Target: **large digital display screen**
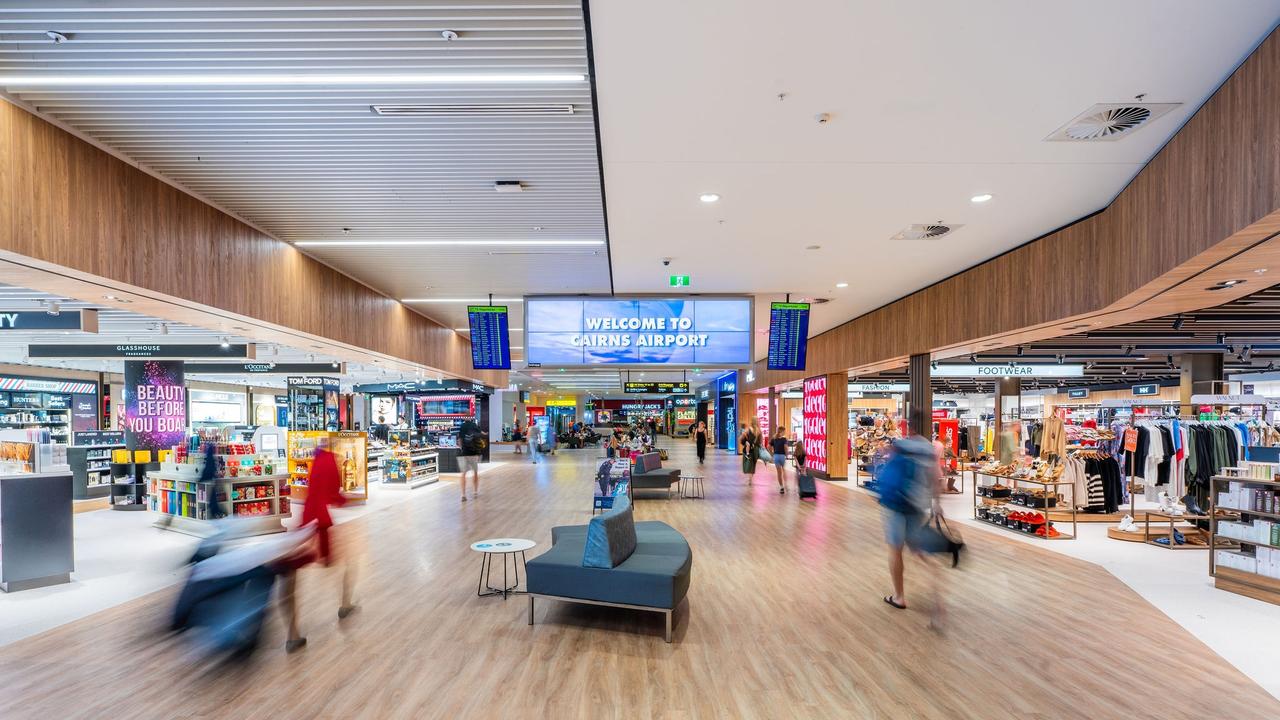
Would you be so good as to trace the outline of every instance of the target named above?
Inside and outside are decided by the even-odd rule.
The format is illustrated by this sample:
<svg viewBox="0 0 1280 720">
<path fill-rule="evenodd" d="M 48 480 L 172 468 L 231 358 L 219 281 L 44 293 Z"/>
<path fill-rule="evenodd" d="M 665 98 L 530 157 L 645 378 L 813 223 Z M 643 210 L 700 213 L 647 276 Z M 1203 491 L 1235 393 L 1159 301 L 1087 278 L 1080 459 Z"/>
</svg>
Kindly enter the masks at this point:
<svg viewBox="0 0 1280 720">
<path fill-rule="evenodd" d="M 125 362 L 123 395 L 126 441 L 130 449 L 163 449 L 183 443 L 187 423 L 185 379 L 183 361 L 148 360 Z"/>
<path fill-rule="evenodd" d="M 525 353 L 531 365 L 746 365 L 752 361 L 752 301 L 748 298 L 659 298 L 644 297 L 555 298 L 534 297 L 525 299 Z"/>
<path fill-rule="evenodd" d="M 827 376 L 817 376 L 805 380 L 803 384 L 803 435 L 802 439 L 807 457 L 807 465 L 810 469 L 822 474 L 827 473 Z"/>
<path fill-rule="evenodd" d="M 767 367 L 771 370 L 805 370 L 810 307 L 809 303 L 771 302 Z"/>
<path fill-rule="evenodd" d="M 507 306 L 468 306 L 471 348 L 473 359 L 473 370 L 511 369 L 508 312 Z"/>
</svg>

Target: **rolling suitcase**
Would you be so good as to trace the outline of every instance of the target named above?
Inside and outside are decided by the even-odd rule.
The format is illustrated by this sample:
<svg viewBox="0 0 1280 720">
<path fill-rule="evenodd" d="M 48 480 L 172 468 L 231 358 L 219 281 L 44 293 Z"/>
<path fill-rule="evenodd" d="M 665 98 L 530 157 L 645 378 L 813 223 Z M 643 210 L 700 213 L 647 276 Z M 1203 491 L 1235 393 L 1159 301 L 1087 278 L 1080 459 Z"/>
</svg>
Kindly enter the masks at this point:
<svg viewBox="0 0 1280 720">
<path fill-rule="evenodd" d="M 812 475 L 811 475 L 803 469 L 798 469 L 797 478 L 798 494 L 801 499 L 806 498 L 816 498 L 817 495 L 816 482 Z"/>
</svg>

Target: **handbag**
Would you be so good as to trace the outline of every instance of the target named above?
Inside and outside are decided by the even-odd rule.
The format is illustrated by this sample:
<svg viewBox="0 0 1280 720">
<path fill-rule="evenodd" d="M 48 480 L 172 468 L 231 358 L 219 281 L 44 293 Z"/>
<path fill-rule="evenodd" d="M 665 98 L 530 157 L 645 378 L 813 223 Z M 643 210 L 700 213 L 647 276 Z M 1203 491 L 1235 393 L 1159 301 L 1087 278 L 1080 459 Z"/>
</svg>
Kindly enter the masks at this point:
<svg viewBox="0 0 1280 720">
<path fill-rule="evenodd" d="M 766 462 L 771 462 L 772 458 L 768 450 L 763 446 L 757 447 L 757 457 L 762 460 Z"/>
<path fill-rule="evenodd" d="M 945 541 L 947 546 L 946 551 L 952 554 L 953 561 L 952 568 L 958 566 L 960 554 L 965 544 L 959 529 L 951 526 L 949 524 L 941 513 L 934 513 L 934 527 L 939 534 Z"/>
</svg>

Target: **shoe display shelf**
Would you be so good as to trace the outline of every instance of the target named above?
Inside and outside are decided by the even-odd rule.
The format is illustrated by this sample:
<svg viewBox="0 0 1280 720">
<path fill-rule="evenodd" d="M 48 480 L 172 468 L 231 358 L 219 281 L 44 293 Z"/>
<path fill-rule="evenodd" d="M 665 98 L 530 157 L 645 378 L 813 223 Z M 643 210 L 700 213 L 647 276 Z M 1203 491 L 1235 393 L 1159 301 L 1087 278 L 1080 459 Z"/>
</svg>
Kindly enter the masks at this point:
<svg viewBox="0 0 1280 720">
<path fill-rule="evenodd" d="M 1157 510 L 1147 510 L 1143 522 L 1143 539 L 1146 544 L 1173 550 L 1187 550 L 1210 549 L 1208 533 L 1193 523 L 1197 521 L 1208 521 L 1212 518 L 1208 515 L 1179 513 Z M 1152 522 L 1168 523 L 1167 528 L 1152 528 Z M 1179 535 L 1183 538 L 1183 542 L 1178 542 Z M 1180 527 L 1178 523 L 1185 523 Z"/>
<path fill-rule="evenodd" d="M 1242 473 L 1211 477 L 1210 492 L 1209 531 L 1214 550 L 1210 555 L 1209 570 L 1217 588 L 1280 606 L 1280 475 L 1272 475 L 1266 479 Z"/>
<path fill-rule="evenodd" d="M 1076 537 L 1077 525 L 1073 486 L 1071 482 L 1033 477 L 1019 477 L 994 474 L 974 469 L 974 518 L 1016 533 L 1051 540 L 1070 540 Z M 1055 521 L 1049 518 L 1047 511 L 1057 507 L 1070 508 L 1071 533 L 1060 532 L 1054 527 Z M 1036 513 L 1045 520 L 1043 524 L 1014 521 L 1010 521 L 1005 512 L 1010 510 Z M 1045 491 L 1040 497 L 1031 497 L 1024 485 Z M 1063 498 L 1061 491 L 1065 487 L 1070 498 Z M 1004 484 L 1003 490 L 994 488 Z"/>
</svg>

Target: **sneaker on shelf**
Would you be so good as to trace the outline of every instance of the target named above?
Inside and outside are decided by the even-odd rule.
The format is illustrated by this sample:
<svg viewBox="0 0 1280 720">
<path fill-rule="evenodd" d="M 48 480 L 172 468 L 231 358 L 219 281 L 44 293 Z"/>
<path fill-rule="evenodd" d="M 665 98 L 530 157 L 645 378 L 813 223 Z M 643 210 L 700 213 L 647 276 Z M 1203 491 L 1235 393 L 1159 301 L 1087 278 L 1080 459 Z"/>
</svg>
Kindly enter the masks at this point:
<svg viewBox="0 0 1280 720">
<path fill-rule="evenodd" d="M 1138 531 L 1136 523 L 1131 515 L 1126 514 L 1120 522 L 1117 529 L 1123 532 L 1136 532 Z"/>
</svg>

